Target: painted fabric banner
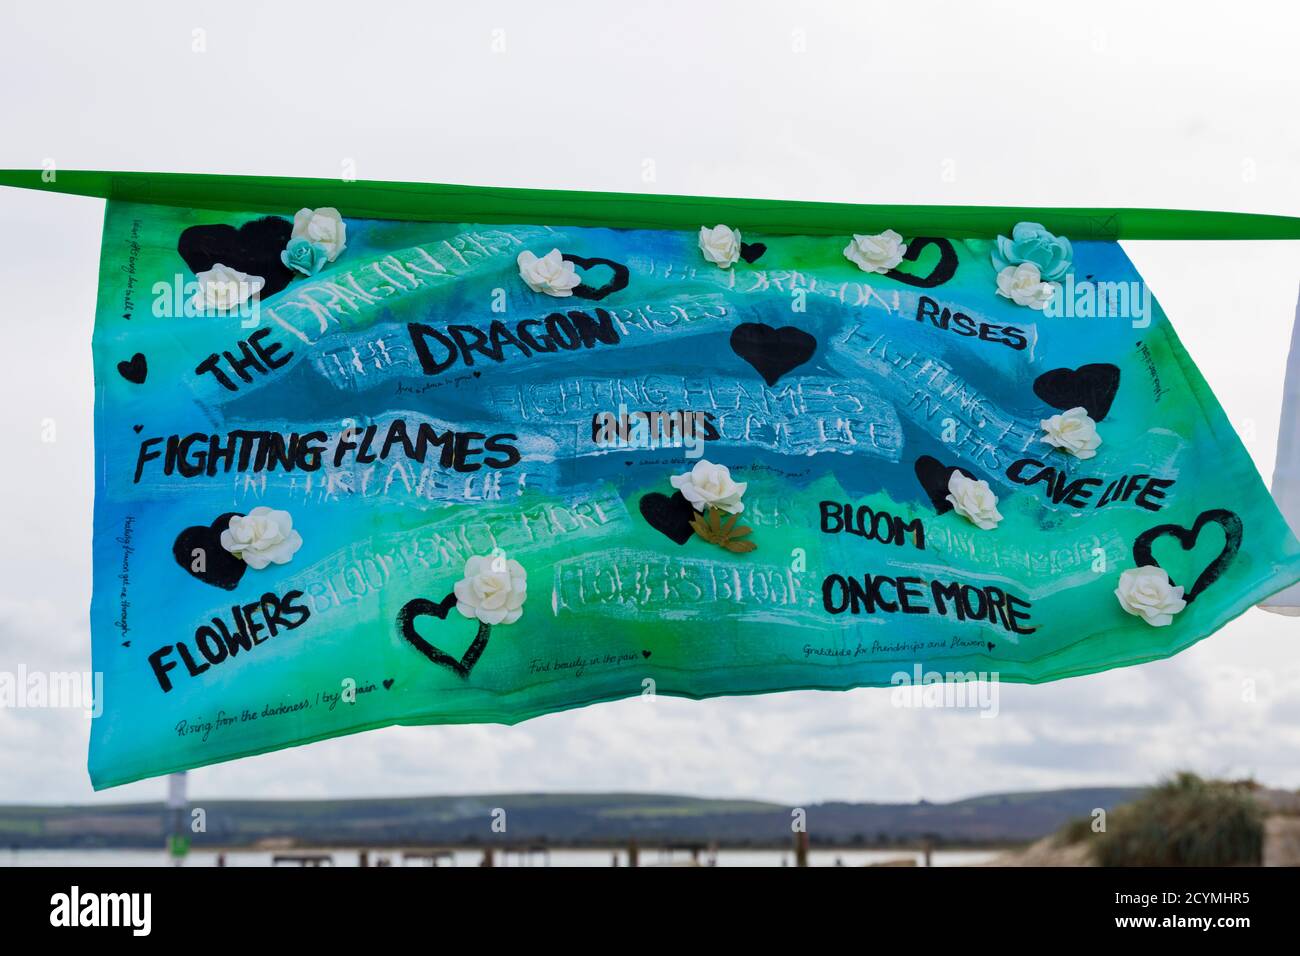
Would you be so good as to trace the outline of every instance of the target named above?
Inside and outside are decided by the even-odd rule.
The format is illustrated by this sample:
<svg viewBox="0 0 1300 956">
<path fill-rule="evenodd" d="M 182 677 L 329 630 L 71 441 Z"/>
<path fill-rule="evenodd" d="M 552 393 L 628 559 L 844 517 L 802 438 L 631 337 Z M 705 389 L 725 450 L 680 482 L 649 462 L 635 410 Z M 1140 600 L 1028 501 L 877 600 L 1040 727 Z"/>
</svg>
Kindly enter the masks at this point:
<svg viewBox="0 0 1300 956">
<path fill-rule="evenodd" d="M 1075 241 L 1013 219 L 986 240 L 870 235 L 741 234 L 710 222 L 700 231 L 396 221 L 355 217 L 341 210 L 285 208 L 279 215 L 109 201 L 94 341 L 96 380 L 93 660 L 104 677 L 103 713 L 93 721 L 89 770 L 96 788 L 387 725 L 520 720 L 647 692 L 696 697 L 985 676 L 1036 683 L 1169 657 L 1300 577 L 1300 550 L 1218 403 L 1117 242 Z"/>
</svg>

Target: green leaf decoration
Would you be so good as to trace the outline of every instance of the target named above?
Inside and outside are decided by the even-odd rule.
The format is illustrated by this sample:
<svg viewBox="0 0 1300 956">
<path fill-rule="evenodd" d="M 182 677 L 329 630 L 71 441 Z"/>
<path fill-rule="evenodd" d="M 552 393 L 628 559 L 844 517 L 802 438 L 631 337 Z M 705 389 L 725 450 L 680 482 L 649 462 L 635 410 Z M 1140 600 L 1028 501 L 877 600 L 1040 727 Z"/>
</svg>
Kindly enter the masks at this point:
<svg viewBox="0 0 1300 956">
<path fill-rule="evenodd" d="M 692 519 L 690 525 L 698 536 L 733 553 L 745 553 L 755 550 L 757 546 L 754 541 L 742 540 L 753 532 L 749 526 L 737 526 L 739 514 L 731 514 L 724 520 L 722 511 L 710 507 L 707 512 Z"/>
</svg>

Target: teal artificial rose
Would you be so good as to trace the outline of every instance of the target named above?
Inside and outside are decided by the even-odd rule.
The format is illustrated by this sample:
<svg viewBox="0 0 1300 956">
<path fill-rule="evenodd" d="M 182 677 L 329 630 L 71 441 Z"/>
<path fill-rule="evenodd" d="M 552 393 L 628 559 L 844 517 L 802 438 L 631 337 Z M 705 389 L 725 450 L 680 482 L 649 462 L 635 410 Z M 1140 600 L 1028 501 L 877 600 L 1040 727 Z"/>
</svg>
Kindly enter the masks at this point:
<svg viewBox="0 0 1300 956">
<path fill-rule="evenodd" d="M 328 260 L 327 250 L 321 245 L 302 238 L 295 238 L 290 241 L 280 257 L 282 262 L 286 267 L 309 277 L 316 274 L 324 267 Z"/>
<path fill-rule="evenodd" d="M 990 253 L 994 268 L 1000 273 L 1005 269 L 1024 263 L 1031 263 L 1039 269 L 1043 281 L 1048 282 L 1061 280 L 1072 269 L 1072 248 L 1068 239 L 1051 233 L 1041 223 L 1021 222 L 1014 227 L 1011 237 L 999 236 Z"/>
</svg>

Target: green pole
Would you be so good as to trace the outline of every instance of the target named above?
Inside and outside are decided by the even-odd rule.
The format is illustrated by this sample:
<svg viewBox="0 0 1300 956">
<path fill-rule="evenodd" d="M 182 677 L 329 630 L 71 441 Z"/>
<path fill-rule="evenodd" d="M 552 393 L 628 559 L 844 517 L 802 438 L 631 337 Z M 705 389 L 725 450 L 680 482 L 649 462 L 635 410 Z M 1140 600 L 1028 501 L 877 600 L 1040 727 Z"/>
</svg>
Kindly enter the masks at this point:
<svg viewBox="0 0 1300 956">
<path fill-rule="evenodd" d="M 670 195 L 511 188 L 424 183 L 198 174 L 62 170 L 0 170 L 0 185 L 131 202 L 220 210 L 289 214 L 301 207 L 336 206 L 349 217 L 493 224 L 511 223 L 693 230 L 720 222 L 752 232 L 779 234 L 840 235 L 892 228 L 908 235 L 988 239 L 1008 232 L 1017 221 L 1034 221 L 1074 240 L 1158 239 L 1219 240 L 1300 240 L 1300 217 L 1232 212 L 1131 208 L 915 205 L 877 205 Z"/>
</svg>

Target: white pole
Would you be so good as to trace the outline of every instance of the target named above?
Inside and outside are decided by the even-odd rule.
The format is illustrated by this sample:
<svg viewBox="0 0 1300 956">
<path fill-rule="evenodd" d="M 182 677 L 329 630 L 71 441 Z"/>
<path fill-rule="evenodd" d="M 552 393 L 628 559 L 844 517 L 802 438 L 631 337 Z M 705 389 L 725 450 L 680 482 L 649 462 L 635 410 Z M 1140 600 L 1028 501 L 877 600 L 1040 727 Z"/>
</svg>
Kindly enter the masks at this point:
<svg viewBox="0 0 1300 956">
<path fill-rule="evenodd" d="M 183 771 L 168 775 L 168 789 L 166 803 L 167 813 L 168 849 L 173 866 L 181 866 L 188 848 L 187 829 L 185 825 L 186 811 L 188 805 L 187 788 L 187 773 Z"/>
</svg>

